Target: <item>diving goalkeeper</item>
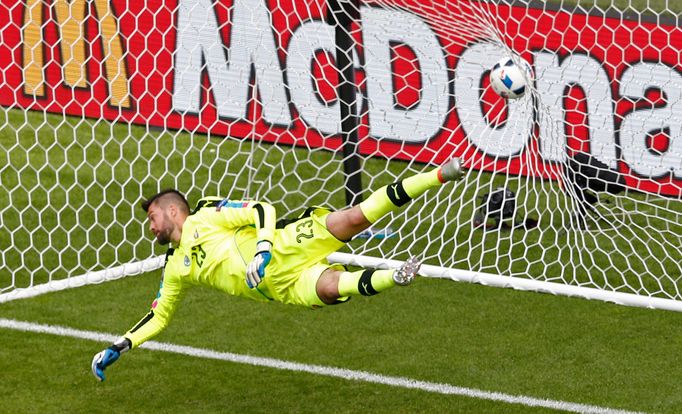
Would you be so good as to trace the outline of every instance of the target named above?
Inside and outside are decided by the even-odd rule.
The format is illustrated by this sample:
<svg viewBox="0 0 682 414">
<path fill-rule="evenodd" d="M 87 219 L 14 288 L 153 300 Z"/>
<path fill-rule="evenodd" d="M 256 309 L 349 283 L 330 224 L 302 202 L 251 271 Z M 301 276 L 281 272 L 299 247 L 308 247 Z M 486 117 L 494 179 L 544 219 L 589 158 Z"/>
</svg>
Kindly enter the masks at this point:
<svg viewBox="0 0 682 414">
<path fill-rule="evenodd" d="M 277 225 L 275 209 L 267 203 L 256 201 L 232 201 L 215 197 L 202 198 L 192 213 L 185 197 L 176 190 L 168 190 L 158 193 L 141 204 L 149 220 L 149 227 L 160 245 L 170 244 L 166 257 L 160 288 L 148 314 L 109 347 L 94 356 L 91 367 L 98 380 L 104 381 L 104 370 L 118 359 L 120 354 L 138 346 L 161 332 L 167 325 L 187 287 L 199 285 L 208 286 L 230 294 L 262 301 L 276 301 L 313 308 L 345 302 L 352 295 L 374 295 L 396 285 L 409 285 L 420 267 L 420 261 L 411 257 L 397 270 L 377 270 L 369 269 L 349 272 L 341 265 L 328 263 L 326 257 L 385 215 L 397 209 L 429 189 L 461 177 L 460 161 L 454 158 L 439 168 L 412 176 L 381 188 L 361 203 L 350 208 L 333 212 L 319 207 L 309 208 L 298 218 Z"/>
</svg>

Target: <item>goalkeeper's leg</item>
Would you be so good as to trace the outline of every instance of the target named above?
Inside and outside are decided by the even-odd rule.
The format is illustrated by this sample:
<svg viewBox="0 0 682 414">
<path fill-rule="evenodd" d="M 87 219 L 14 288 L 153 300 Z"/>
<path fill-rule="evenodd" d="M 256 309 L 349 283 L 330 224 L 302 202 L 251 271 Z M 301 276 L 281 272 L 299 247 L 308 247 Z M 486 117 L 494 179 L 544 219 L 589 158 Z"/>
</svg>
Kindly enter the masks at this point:
<svg viewBox="0 0 682 414">
<path fill-rule="evenodd" d="M 335 304 L 351 296 L 373 296 L 396 285 L 408 285 L 413 281 L 421 264 L 417 258 L 413 257 L 404 262 L 400 268 L 393 270 L 385 270 L 365 269 L 354 272 L 343 271 L 332 268 L 325 270 L 317 281 L 316 292 L 321 301 L 326 304 Z"/>
<path fill-rule="evenodd" d="M 347 241 L 367 228 L 382 217 L 404 205 L 413 199 L 419 196 L 429 189 L 460 178 L 462 173 L 459 159 L 454 158 L 440 167 L 429 172 L 418 174 L 404 179 L 383 187 L 373 193 L 364 201 L 357 205 L 345 210 L 336 211 L 329 214 L 326 221 L 326 227 L 338 240 Z"/>
</svg>

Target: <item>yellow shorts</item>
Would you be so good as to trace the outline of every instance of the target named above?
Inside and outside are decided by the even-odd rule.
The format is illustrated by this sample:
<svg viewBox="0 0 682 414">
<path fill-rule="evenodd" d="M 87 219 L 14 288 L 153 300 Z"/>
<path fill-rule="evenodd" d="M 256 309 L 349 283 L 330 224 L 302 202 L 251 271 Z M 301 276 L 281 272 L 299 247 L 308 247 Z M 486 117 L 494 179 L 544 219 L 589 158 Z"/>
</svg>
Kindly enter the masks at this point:
<svg viewBox="0 0 682 414">
<path fill-rule="evenodd" d="M 316 288 L 318 280 L 324 271 L 330 268 L 343 271 L 345 267 L 339 264 L 319 263 L 307 269 L 303 270 L 295 283 L 286 290 L 286 299 L 282 301 L 285 303 L 299 305 L 314 308 L 328 306 L 318 297 Z M 339 303 L 344 302 L 348 298 L 340 298 Z"/>
<path fill-rule="evenodd" d="M 343 270 L 343 266 L 338 264 L 332 265 L 326 259 L 328 255 L 343 247 L 345 243 L 337 239 L 326 229 L 326 218 L 331 211 L 323 208 L 307 209 L 303 216 L 276 231 L 273 243 L 272 260 L 266 269 L 270 276 L 269 287 L 274 299 L 287 304 L 300 305 L 313 308 L 325 305 L 316 294 L 316 285 L 321 274 L 328 268 Z"/>
</svg>

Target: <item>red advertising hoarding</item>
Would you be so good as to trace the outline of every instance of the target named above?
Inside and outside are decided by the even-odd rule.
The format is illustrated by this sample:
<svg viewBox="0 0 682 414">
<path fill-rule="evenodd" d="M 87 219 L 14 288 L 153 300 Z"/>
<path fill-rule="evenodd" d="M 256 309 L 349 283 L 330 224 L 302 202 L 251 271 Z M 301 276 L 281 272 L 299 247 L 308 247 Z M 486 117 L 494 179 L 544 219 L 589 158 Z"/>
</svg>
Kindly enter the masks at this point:
<svg viewBox="0 0 682 414">
<path fill-rule="evenodd" d="M 380 3 L 400 3 L 400 8 L 383 8 L 371 3 L 363 5 L 356 33 L 356 78 L 361 92 L 359 150 L 362 154 L 440 163 L 455 155 L 463 157 L 470 167 L 555 178 L 553 172 L 573 150 L 589 151 L 601 161 L 625 175 L 628 186 L 644 191 L 675 196 L 682 195 L 682 29 L 674 26 L 512 6 L 461 2 L 444 17 L 445 2 L 430 2 L 431 8 L 415 0 Z M 333 149 L 341 146 L 334 55 L 333 27 L 327 23 L 324 1 L 196 0 L 131 2 L 115 0 L 6 1 L 0 7 L 0 105 L 226 136 Z M 537 94 L 535 111 L 521 111 L 516 103 L 496 109 L 507 112 L 507 123 L 496 124 L 485 116 L 485 76 L 491 62 L 500 57 L 489 40 L 492 33 L 534 66 Z M 459 30 L 476 20 L 478 30 Z"/>
</svg>

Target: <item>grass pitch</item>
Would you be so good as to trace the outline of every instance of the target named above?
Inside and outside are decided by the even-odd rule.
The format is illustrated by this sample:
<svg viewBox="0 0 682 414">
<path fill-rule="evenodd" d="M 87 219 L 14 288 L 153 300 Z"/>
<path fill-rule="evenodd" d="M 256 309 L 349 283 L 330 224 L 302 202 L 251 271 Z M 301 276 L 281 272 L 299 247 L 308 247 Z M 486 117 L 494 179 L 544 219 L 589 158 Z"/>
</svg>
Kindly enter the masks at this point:
<svg viewBox="0 0 682 414">
<path fill-rule="evenodd" d="M 674 413 L 682 410 L 682 397 L 677 391 L 682 371 L 673 360 L 682 343 L 677 333 L 682 314 L 624 307 L 585 300 L 497 289 L 442 280 L 420 279 L 411 287 L 394 289 L 372 298 L 355 298 L 346 304 L 314 311 L 286 305 L 256 303 L 200 288 L 190 290 L 168 329 L 156 339 L 160 341 L 241 354 L 364 371 L 502 393 L 627 410 Z M 541 413 L 555 410 L 394 387 L 137 349 L 126 354 L 106 371 L 107 381 L 99 384 L 89 371 L 91 357 L 108 343 L 1 329 L 3 345 L 0 350 L 1 389 L 3 412 L 285 412 L 478 413 Z M 0 305 L 0 317 L 117 334 L 123 333 L 145 314 L 158 286 L 160 271 L 142 276 L 60 292 Z"/>
<path fill-rule="evenodd" d="M 397 288 L 373 298 L 355 298 L 348 304 L 315 311 L 277 304 L 259 304 L 204 289 L 190 290 L 170 326 L 157 340 L 202 348 L 368 372 L 507 394 L 627 410 L 676 413 L 682 410 L 682 398 L 676 390 L 682 379 L 682 370 L 673 362 L 681 344 L 677 333 L 682 314 L 621 307 L 597 302 L 496 289 L 424 278 L 408 288 Z M 197 183 L 209 183 L 216 192 L 225 186 L 224 172 L 244 165 L 242 143 L 225 143 L 145 130 L 137 127 L 8 110 L 9 123 L 0 128 L 0 142 L 8 151 L 8 163 L 0 171 L 3 184 L 0 195 L 4 206 L 24 205 L 20 219 L 14 209 L 2 208 L 3 232 L 2 247 L 6 252 L 0 274 L 0 288 L 29 286 L 113 264 L 148 256 L 154 251 L 137 207 L 140 192 L 148 194 L 160 186 L 191 188 L 190 198 L 199 198 Z M 15 413 L 31 412 L 265 412 L 508 413 L 551 412 L 551 409 L 414 390 L 139 349 L 131 351 L 107 371 L 108 381 L 98 384 L 89 371 L 91 357 L 108 344 L 85 340 L 1 329 L 0 372 L 1 411 Z M 136 277 L 0 305 L 0 317 L 122 335 L 147 312 L 161 279 L 159 271 Z M 510 257 L 521 257 L 528 251 L 509 235 L 462 233 L 456 237 L 482 237 L 468 253 L 485 256 L 484 268 L 505 257 L 494 252 L 511 246 Z M 299 150 L 263 156 L 266 164 L 279 165 L 299 156 Z M 439 236 L 419 238 L 410 242 L 414 251 L 438 248 Z M 342 203 L 343 192 L 330 192 L 319 202 Z M 556 234 L 546 233 L 533 242 L 549 246 L 556 242 Z M 332 155 L 317 151 L 311 155 L 325 169 Z M 244 192 L 248 176 L 237 176 L 231 189 Z M 121 155 L 138 149 L 149 158 L 131 159 Z M 381 160 L 366 163 L 369 172 L 384 169 Z M 471 217 L 472 205 L 464 205 L 456 213 Z M 397 251 L 405 241 L 398 239 L 385 240 Z M 293 203 L 304 194 L 295 192 L 286 195 Z M 12 181 L 21 178 L 24 187 L 12 189 Z M 389 174 L 401 175 L 399 162 Z M 326 184 L 338 188 L 336 176 Z M 74 186 L 75 182 L 91 182 L 87 187 Z M 12 271 L 21 263 L 25 272 Z M 161 148 L 153 142 L 172 143 Z M 111 136 L 125 138 L 109 142 Z"/>
</svg>

